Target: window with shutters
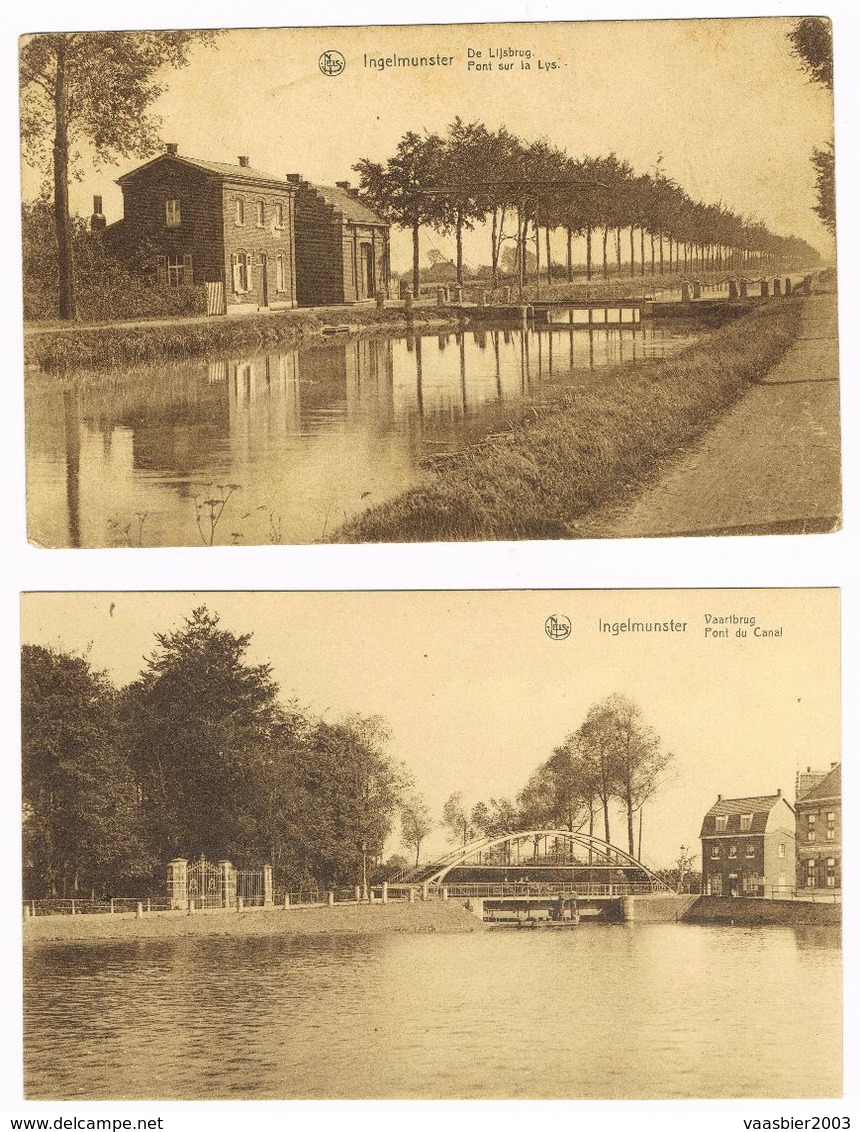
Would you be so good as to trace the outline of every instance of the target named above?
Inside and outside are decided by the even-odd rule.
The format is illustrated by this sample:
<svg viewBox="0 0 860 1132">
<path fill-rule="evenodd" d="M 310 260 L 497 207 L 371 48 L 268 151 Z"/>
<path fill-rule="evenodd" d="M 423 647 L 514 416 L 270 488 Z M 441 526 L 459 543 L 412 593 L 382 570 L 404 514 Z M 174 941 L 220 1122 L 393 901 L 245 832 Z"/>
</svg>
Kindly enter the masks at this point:
<svg viewBox="0 0 860 1132">
<path fill-rule="evenodd" d="M 740 816 L 740 831 L 749 831 L 751 830 L 753 814 L 744 814 Z"/>
<path fill-rule="evenodd" d="M 724 832 L 727 827 L 727 815 L 717 815 L 715 819 L 715 824 L 716 832 Z"/>
<path fill-rule="evenodd" d="M 166 225 L 169 227 L 178 227 L 181 223 L 181 208 L 179 199 L 174 198 L 166 200 Z"/>
<path fill-rule="evenodd" d="M 749 843 L 746 848 L 746 858 L 749 859 L 755 858 L 756 854 L 756 848 L 754 843 Z"/>
</svg>

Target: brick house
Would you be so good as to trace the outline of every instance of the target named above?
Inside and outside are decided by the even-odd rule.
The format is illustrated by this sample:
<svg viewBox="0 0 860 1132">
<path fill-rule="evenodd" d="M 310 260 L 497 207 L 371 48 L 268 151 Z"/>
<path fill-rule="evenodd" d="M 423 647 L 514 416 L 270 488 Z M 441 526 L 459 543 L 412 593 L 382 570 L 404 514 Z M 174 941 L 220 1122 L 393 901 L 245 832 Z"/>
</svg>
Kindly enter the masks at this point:
<svg viewBox="0 0 860 1132">
<path fill-rule="evenodd" d="M 129 257 L 142 247 L 155 252 L 159 281 L 169 284 L 223 283 L 226 305 L 265 307 L 272 305 L 291 307 L 296 306 L 295 249 L 295 186 L 282 178 L 251 167 L 248 157 L 239 157 L 236 166 L 180 156 L 175 145 L 170 144 L 165 153 L 117 179 L 124 197 L 124 218 L 106 229 L 106 238 L 119 253 Z"/>
<path fill-rule="evenodd" d="M 359 200 L 347 181 L 339 182 L 333 187 L 312 184 L 294 172 L 286 177 L 297 190 L 295 227 L 297 302 L 301 306 L 353 303 L 369 300 L 379 293 L 387 294 L 390 276 L 389 225 Z"/>
<path fill-rule="evenodd" d="M 701 830 L 703 890 L 707 895 L 738 896 L 777 896 L 781 893 L 790 894 L 794 887 L 795 833 L 795 812 L 779 790 L 775 795 L 727 799 L 720 796 L 704 817 Z"/>
<path fill-rule="evenodd" d="M 811 893 L 818 890 L 833 896 L 841 891 L 841 764 L 833 764 L 831 770 L 822 776 L 818 782 L 796 800 L 797 871 L 797 887 L 799 892 Z"/>
</svg>

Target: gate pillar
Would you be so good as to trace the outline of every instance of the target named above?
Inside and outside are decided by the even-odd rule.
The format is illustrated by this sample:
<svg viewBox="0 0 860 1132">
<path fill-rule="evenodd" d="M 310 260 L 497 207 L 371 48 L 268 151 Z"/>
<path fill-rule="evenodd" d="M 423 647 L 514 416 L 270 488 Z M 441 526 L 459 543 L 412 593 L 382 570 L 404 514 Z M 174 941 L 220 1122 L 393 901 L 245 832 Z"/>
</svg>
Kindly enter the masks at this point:
<svg viewBox="0 0 860 1132">
<path fill-rule="evenodd" d="M 220 860 L 217 865 L 219 886 L 220 904 L 222 908 L 234 908 L 236 897 L 236 872 L 230 860 Z"/>
<path fill-rule="evenodd" d="M 271 907 L 273 904 L 273 874 L 271 865 L 265 865 L 263 868 L 263 907 Z"/>
<path fill-rule="evenodd" d="M 188 860 L 183 858 L 175 858 L 168 863 L 167 883 L 171 909 L 184 911 L 188 906 Z"/>
</svg>

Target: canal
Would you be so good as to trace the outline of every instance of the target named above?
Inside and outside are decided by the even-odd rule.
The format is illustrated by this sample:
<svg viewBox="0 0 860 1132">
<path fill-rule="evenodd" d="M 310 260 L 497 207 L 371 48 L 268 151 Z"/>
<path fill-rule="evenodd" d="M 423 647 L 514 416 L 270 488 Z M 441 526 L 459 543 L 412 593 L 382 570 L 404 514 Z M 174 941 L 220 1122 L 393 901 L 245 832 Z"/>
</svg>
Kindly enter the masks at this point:
<svg viewBox="0 0 860 1132">
<path fill-rule="evenodd" d="M 264 937 L 212 936 L 116 943 L 32 945 L 25 955 L 25 1080 L 29 1098 L 578 1098 L 829 1097 L 841 1094 L 841 954 L 838 929 L 672 925 L 587 925 L 565 932 L 523 932 L 499 929 L 467 935 L 303 936 Z"/>
<path fill-rule="evenodd" d="M 646 358 L 661 358 L 694 339 L 664 326 L 626 325 L 587 326 L 560 322 L 534 329 L 482 330 L 417 336 L 348 338 L 255 354 L 63 376 L 32 374 L 27 379 L 27 480 L 29 539 L 46 547 L 151 546 L 322 542 L 347 519 L 417 483 L 424 457 L 453 450 L 507 428 L 537 402 L 600 380 L 600 370 L 609 365 L 636 365 Z"/>
</svg>

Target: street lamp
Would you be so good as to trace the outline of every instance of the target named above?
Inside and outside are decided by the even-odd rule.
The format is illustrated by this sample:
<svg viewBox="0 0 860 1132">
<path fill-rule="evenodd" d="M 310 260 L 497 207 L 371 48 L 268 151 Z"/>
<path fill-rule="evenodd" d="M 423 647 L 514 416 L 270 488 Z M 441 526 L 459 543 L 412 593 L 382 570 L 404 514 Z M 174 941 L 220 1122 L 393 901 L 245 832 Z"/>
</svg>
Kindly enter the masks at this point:
<svg viewBox="0 0 860 1132">
<path fill-rule="evenodd" d="M 686 855 L 687 847 L 682 844 L 681 847 L 681 855 L 679 865 L 679 882 L 678 889 L 679 893 L 683 893 L 683 888 L 684 870 L 686 862 Z"/>
</svg>

